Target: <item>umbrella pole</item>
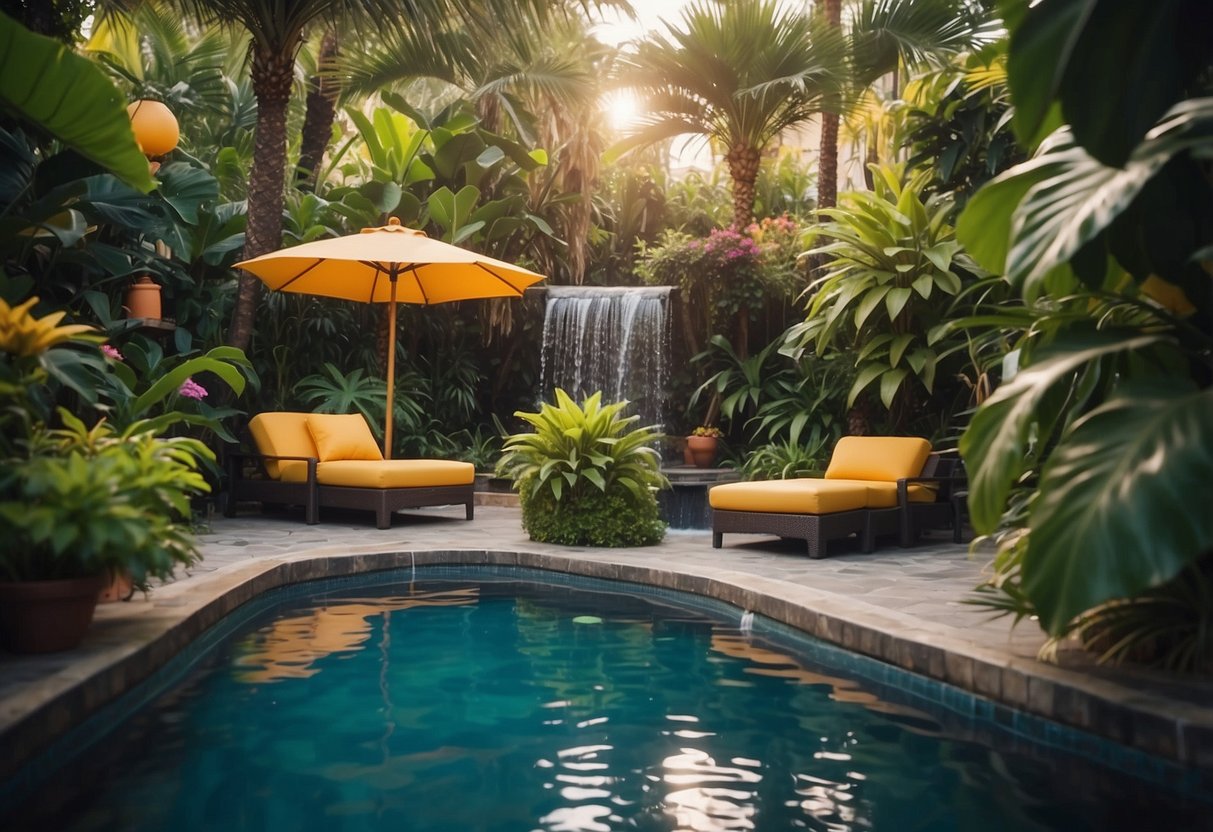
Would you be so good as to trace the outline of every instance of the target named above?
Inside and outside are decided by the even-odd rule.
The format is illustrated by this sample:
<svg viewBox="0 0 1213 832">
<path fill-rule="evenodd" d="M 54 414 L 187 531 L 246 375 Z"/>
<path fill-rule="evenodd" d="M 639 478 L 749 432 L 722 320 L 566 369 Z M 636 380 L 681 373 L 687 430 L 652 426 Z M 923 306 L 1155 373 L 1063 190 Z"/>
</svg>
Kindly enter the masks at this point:
<svg viewBox="0 0 1213 832">
<path fill-rule="evenodd" d="M 389 339 L 387 363 L 387 378 L 384 444 L 384 459 L 392 459 L 392 442 L 394 415 L 395 359 L 396 328 L 397 324 L 396 275 L 393 271 L 390 282 L 391 288 L 389 307 Z"/>
</svg>

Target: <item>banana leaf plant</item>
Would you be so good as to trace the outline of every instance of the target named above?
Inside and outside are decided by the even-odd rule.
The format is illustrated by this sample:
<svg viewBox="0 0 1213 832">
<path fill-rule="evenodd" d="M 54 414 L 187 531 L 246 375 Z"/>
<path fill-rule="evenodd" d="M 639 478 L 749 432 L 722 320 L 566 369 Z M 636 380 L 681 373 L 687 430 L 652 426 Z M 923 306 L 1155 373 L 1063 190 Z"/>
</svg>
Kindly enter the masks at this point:
<svg viewBox="0 0 1213 832">
<path fill-rule="evenodd" d="M 1020 295 L 1022 371 L 995 391 L 976 414 L 960 443 L 971 478 L 970 510 L 979 533 L 1014 526 L 996 582 L 1019 615 L 1036 614 L 1045 632 L 1059 638 L 1095 607 L 1132 600 L 1167 584 L 1208 573 L 1195 567 L 1213 554 L 1213 520 L 1208 497 L 1213 475 L 1213 190 L 1208 175 L 1213 146 L 1213 43 L 1190 34 L 1213 26 L 1213 6 L 1198 0 L 1168 0 L 1152 4 L 1047 0 L 1038 4 L 1006 4 L 1012 30 L 1009 69 L 1015 128 L 1023 143 L 1037 146 L 1035 157 L 997 177 L 976 194 L 959 220 L 959 238 L 984 267 L 1005 276 Z"/>
</svg>

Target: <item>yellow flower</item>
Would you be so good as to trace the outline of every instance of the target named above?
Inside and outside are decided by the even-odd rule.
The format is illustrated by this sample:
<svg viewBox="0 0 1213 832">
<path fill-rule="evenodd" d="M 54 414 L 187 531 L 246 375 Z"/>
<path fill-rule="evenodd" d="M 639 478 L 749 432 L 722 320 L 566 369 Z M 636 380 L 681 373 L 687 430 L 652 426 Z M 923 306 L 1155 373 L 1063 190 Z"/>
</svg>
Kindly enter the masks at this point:
<svg viewBox="0 0 1213 832">
<path fill-rule="evenodd" d="M 34 318 L 29 311 L 38 301 L 38 297 L 32 297 L 15 308 L 0 298 L 0 350 L 17 356 L 30 357 L 36 356 L 50 348 L 71 340 L 94 340 L 80 337 L 89 334 L 99 337 L 93 328 L 85 325 L 72 325 L 58 326 L 59 322 L 65 316 L 65 312 L 56 312 L 41 318 Z"/>
</svg>

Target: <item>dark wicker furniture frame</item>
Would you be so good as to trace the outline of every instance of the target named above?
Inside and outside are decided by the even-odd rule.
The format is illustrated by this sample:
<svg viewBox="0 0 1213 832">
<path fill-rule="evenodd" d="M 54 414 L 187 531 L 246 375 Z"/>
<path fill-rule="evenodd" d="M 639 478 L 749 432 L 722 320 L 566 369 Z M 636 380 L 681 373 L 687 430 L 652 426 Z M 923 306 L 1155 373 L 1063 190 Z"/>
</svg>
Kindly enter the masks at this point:
<svg viewBox="0 0 1213 832">
<path fill-rule="evenodd" d="M 474 485 L 391 488 L 369 488 L 321 485 L 316 480 L 318 459 L 311 457 L 287 457 L 235 453 L 227 456 L 230 494 L 225 511 L 226 516 L 234 516 L 236 502 L 247 501 L 288 505 L 303 505 L 305 512 L 305 522 L 310 525 L 318 524 L 320 507 L 354 509 L 375 511 L 377 529 L 390 529 L 392 513 L 400 509 L 439 505 L 464 505 L 467 521 L 474 520 Z M 268 477 L 265 466 L 266 460 L 289 461 L 303 461 L 307 463 L 307 479 L 303 482 L 284 482 Z M 244 465 L 247 460 L 255 460 L 261 476 L 257 479 L 244 476 Z"/>
</svg>

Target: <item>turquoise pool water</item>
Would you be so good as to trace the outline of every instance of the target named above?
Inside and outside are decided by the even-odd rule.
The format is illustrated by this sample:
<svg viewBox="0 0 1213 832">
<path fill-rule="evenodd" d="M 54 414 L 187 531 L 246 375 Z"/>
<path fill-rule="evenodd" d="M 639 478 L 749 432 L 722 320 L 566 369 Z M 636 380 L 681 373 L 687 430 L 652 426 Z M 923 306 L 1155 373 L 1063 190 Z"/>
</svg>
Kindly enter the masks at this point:
<svg viewBox="0 0 1213 832">
<path fill-rule="evenodd" d="M 890 687 L 869 683 L 845 660 L 823 664 L 820 655 L 838 655 L 763 622 L 745 633 L 731 608 L 623 585 L 461 577 L 449 571 L 369 586 L 351 583 L 291 591 L 192 658 L 189 671 L 104 738 L 27 793 L 5 792 L 10 813 L 0 815 L 4 830 L 401 830 L 603 832 L 610 830 L 1121 830 L 1210 829 L 1213 805 L 1205 794 L 1144 782 L 1055 750 L 1032 748 L 1007 733 L 932 706 L 894 673 Z"/>
</svg>

